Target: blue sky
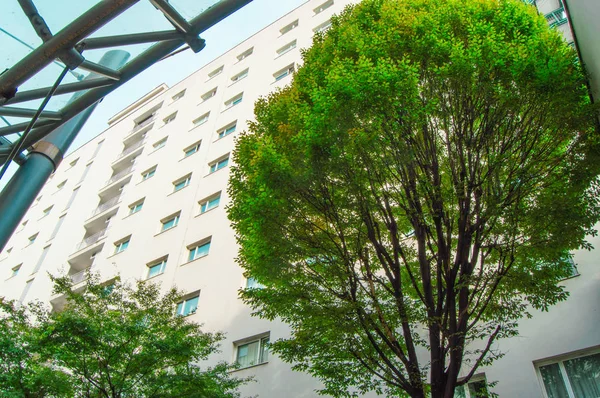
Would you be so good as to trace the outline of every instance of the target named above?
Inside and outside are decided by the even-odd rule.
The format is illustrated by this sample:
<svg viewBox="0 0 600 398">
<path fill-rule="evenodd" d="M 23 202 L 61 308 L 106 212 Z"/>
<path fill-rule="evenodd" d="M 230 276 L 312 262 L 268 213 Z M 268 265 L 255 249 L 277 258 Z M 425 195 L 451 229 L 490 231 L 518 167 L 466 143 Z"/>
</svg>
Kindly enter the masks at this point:
<svg viewBox="0 0 600 398">
<path fill-rule="evenodd" d="M 196 55 L 189 50 L 156 64 L 109 95 L 99 105 L 71 148 L 75 149 L 106 129 L 108 119 L 119 111 L 163 82 L 171 86 L 255 33 L 305 2 L 307 0 L 254 0 L 236 13 L 200 35 L 208 42 L 206 48 Z M 156 11 L 147 0 L 143 0 L 95 33 L 94 36 L 99 36 L 166 29 L 170 27 L 160 12 Z M 60 30 L 68 21 L 84 12 L 99 0 L 35 0 L 36 7 L 54 33 Z M 41 43 L 20 9 L 17 0 L 3 0 L 3 10 L 0 14 L 0 26 L 35 47 Z M 4 50 L 0 60 L 0 70 L 8 68 L 29 51 L 26 47 L 0 32 L 0 47 Z M 179 8 L 188 19 L 217 0 L 171 0 L 171 4 Z M 61 69 L 55 65 L 50 65 L 37 78 L 22 86 L 21 90 L 51 84 Z M 105 50 L 97 50 L 83 54 L 90 60 L 97 61 Z M 59 97 L 51 104 L 49 109 L 58 108 L 68 99 L 68 95 Z M 146 46 L 129 46 L 121 48 L 136 54 L 141 52 Z M 70 75 L 66 81 L 75 81 Z"/>
</svg>

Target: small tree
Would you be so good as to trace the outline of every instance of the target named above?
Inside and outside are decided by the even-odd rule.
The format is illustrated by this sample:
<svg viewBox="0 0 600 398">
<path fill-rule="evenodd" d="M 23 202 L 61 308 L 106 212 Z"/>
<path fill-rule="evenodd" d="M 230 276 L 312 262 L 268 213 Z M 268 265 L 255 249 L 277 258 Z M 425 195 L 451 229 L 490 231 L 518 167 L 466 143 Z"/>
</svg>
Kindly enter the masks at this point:
<svg viewBox="0 0 600 398">
<path fill-rule="evenodd" d="M 589 247 L 585 240 L 600 216 L 598 197 L 599 146 L 583 78 L 575 53 L 534 9 L 515 0 L 367 0 L 343 12 L 326 35 L 317 35 L 291 85 L 256 102 L 256 121 L 237 143 L 231 179 L 229 213 L 240 244 L 239 264 L 265 287 L 240 293 L 261 317 L 282 319 L 292 327 L 292 337 L 272 343 L 272 349 L 297 369 L 307 371 L 324 381 L 322 393 L 343 397 L 373 391 L 393 396 L 448 398 L 480 368 L 503 355 L 493 348 L 499 339 L 517 335 L 517 320 L 529 315 L 530 308 L 545 310 L 569 295 L 558 282 L 570 274 L 570 250 Z"/>
<path fill-rule="evenodd" d="M 122 283 L 118 280 L 108 287 L 99 283 L 97 276 L 91 275 L 82 292 L 72 292 L 69 277 L 55 279 L 55 292 L 66 296 L 67 304 L 60 312 L 49 313 L 38 308 L 34 323 L 22 316 L 22 311 L 12 312 L 8 324 L 21 324 L 15 335 L 27 342 L 23 348 L 25 355 L 39 359 L 40 369 L 57 373 L 63 378 L 67 378 L 73 391 L 69 394 L 63 392 L 32 395 L 27 395 L 22 389 L 19 396 L 62 396 L 118 398 L 123 397 L 182 397 L 231 398 L 239 396 L 237 389 L 244 380 L 231 377 L 229 373 L 232 367 L 224 363 L 205 369 L 200 369 L 198 362 L 205 360 L 218 350 L 218 342 L 223 339 L 223 334 L 202 332 L 199 325 L 175 314 L 175 308 L 182 294 L 173 288 L 163 295 L 157 285 L 140 281 L 133 287 Z M 38 369 L 30 369 L 34 374 Z"/>
</svg>

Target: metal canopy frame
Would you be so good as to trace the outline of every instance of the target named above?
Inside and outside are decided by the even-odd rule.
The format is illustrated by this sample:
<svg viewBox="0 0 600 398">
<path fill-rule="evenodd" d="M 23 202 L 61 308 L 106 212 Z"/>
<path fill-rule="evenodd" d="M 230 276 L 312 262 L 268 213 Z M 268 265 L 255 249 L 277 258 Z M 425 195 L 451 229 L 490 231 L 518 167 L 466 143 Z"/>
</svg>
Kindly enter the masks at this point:
<svg viewBox="0 0 600 398">
<path fill-rule="evenodd" d="M 93 105 L 120 86 L 185 44 L 195 52 L 202 51 L 206 42 L 198 35 L 253 0 L 221 0 L 188 22 L 167 0 L 147 0 L 174 26 L 173 30 L 140 33 L 91 38 L 87 37 L 141 0 L 103 0 L 78 17 L 53 36 L 31 0 L 18 0 L 23 11 L 42 40 L 42 44 L 0 75 L 0 116 L 13 116 L 31 118 L 28 122 L 19 123 L 0 128 L 0 165 L 14 160 L 19 165 L 25 160 L 21 150 L 29 148 L 87 108 Z M 52 94 L 80 93 L 78 97 L 57 111 L 43 110 L 36 119 L 37 109 L 29 109 L 11 105 L 44 98 L 52 91 L 50 86 L 19 92 L 19 87 L 40 72 L 48 65 L 58 60 L 65 64 L 70 70 L 78 69 L 92 72 L 95 77 L 73 83 L 60 84 Z M 84 56 L 86 50 L 102 49 L 144 43 L 156 43 L 117 70 L 86 60 Z M 22 144 L 17 153 L 9 157 L 16 145 L 4 136 L 24 132 Z M 24 131 L 33 122 L 31 130 Z"/>
</svg>

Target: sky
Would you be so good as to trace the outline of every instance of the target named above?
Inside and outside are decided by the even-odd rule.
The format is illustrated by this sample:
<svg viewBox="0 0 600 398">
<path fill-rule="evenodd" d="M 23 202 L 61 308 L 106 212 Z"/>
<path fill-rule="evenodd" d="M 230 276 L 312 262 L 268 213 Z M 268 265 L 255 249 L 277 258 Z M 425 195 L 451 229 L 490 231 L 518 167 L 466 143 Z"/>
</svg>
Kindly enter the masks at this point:
<svg viewBox="0 0 600 398">
<path fill-rule="evenodd" d="M 187 50 L 157 63 L 108 95 L 98 106 L 69 150 L 74 150 L 104 131 L 108 127 L 107 122 L 109 118 L 162 83 L 172 86 L 217 57 L 307 1 L 308 0 L 253 0 L 252 2 L 200 35 L 206 42 L 206 47 L 197 54 Z M 154 9 L 148 0 L 142 0 L 97 31 L 92 36 L 99 36 L 170 29 L 172 28 L 161 13 Z M 80 15 L 101 0 L 34 0 L 35 5 L 53 33 L 57 32 L 71 20 Z M 17 0 L 2 0 L 2 11 L 0 15 L 0 27 L 33 47 L 37 47 L 41 42 L 21 10 Z M 0 47 L 2 51 L 0 58 L 0 72 L 8 68 L 32 50 L 0 31 Z M 215 0 L 171 0 L 171 2 L 188 20 L 216 2 Z M 51 63 L 37 76 L 21 86 L 23 90 L 51 85 L 62 70 L 60 66 Z M 62 108 L 70 95 L 63 95 L 52 100 L 46 109 L 53 110 Z M 97 62 L 105 50 L 84 51 L 85 58 Z M 148 45 L 123 46 L 121 49 L 131 52 L 133 57 L 148 47 Z M 75 81 L 75 77 L 67 74 L 64 83 Z M 5 185 L 9 176 L 5 175 L 0 182 L 0 188 Z M 24 119 L 9 119 L 11 123 L 22 122 Z M 32 102 L 28 107 L 37 107 Z M 5 124 L 0 120 L 0 127 Z M 21 104 L 15 106 L 25 107 Z"/>
</svg>

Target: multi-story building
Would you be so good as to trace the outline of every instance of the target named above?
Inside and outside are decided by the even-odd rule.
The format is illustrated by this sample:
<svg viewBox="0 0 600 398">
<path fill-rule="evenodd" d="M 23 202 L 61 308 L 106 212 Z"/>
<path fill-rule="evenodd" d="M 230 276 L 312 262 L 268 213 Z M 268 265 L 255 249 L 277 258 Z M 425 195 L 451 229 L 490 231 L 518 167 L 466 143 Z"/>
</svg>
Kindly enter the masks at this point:
<svg viewBox="0 0 600 398">
<path fill-rule="evenodd" d="M 315 397 L 319 382 L 305 374 L 293 372 L 290 366 L 268 352 L 266 342 L 286 336 L 289 332 L 285 324 L 253 318 L 249 309 L 238 299 L 238 291 L 255 283 L 245 278 L 236 262 L 236 241 L 226 216 L 228 170 L 235 137 L 253 117 L 253 104 L 258 97 L 287 84 L 301 59 L 299 49 L 310 45 L 313 32 L 327 30 L 332 15 L 354 0 L 309 0 L 303 5 L 240 44 L 172 87 L 161 85 L 111 118 L 107 130 L 67 156 L 43 189 L 0 256 L 0 289 L 2 296 L 27 301 L 38 299 L 49 302 L 58 310 L 64 303 L 64 297 L 54 296 L 48 274 L 70 274 L 75 289 L 83 285 L 86 270 L 97 272 L 108 282 L 118 274 L 125 279 L 147 279 L 167 287 L 175 285 L 187 293 L 176 312 L 205 325 L 207 330 L 227 332 L 219 359 L 241 363 L 240 376 L 254 375 L 257 381 L 242 388 L 244 396 L 257 394 L 261 397 Z M 564 282 L 572 296 L 547 313 L 539 313 L 522 323 L 521 336 L 501 343 L 506 356 L 481 372 L 473 383 L 484 378 L 489 382 L 499 382 L 491 389 L 502 397 L 589 397 L 578 392 L 577 370 L 588 363 L 600 364 L 600 312 L 600 272 L 595 252 L 577 252 L 574 257 L 580 275 Z M 569 33 L 558 0 L 538 1 L 552 24 Z M 592 379 L 583 389 L 594 387 Z M 585 356 L 588 362 L 575 359 Z"/>
</svg>

